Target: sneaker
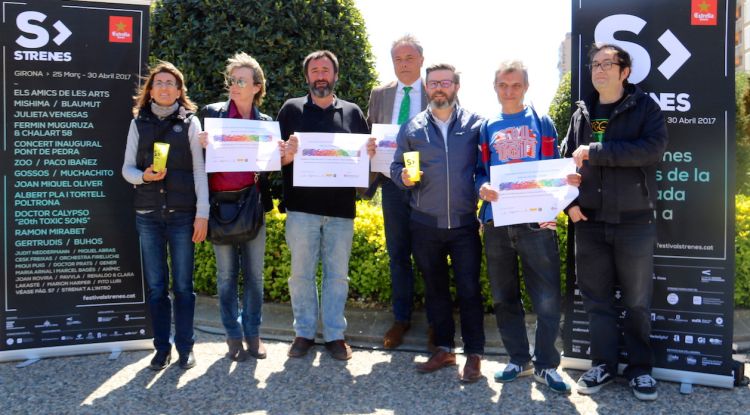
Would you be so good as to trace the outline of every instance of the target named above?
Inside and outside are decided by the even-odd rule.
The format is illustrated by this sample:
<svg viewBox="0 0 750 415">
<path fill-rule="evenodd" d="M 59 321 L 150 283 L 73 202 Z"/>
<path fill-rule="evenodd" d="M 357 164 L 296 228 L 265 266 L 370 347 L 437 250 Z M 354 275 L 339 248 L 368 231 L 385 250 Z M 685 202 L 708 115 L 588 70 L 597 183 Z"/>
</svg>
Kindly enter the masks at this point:
<svg viewBox="0 0 750 415">
<path fill-rule="evenodd" d="M 597 392 L 605 385 L 614 380 L 614 376 L 608 371 L 605 363 L 591 368 L 580 377 L 577 383 L 578 392 L 584 394 L 593 394 Z"/>
<path fill-rule="evenodd" d="M 529 361 L 522 366 L 517 365 L 511 362 L 512 363 L 508 363 L 504 369 L 495 373 L 494 378 L 496 382 L 510 382 L 514 380 L 518 377 L 532 375 L 533 369 L 531 364 Z"/>
<path fill-rule="evenodd" d="M 630 380 L 629 384 L 634 394 L 639 400 L 648 401 L 656 400 L 658 396 L 656 389 L 656 381 L 650 374 L 644 374 Z"/>
<path fill-rule="evenodd" d="M 555 368 L 546 368 L 548 369 L 534 370 L 534 377 L 537 382 L 543 383 L 550 387 L 553 391 L 563 393 L 569 393 L 571 389 L 570 385 L 563 381 L 560 375 L 556 372 Z"/>
</svg>

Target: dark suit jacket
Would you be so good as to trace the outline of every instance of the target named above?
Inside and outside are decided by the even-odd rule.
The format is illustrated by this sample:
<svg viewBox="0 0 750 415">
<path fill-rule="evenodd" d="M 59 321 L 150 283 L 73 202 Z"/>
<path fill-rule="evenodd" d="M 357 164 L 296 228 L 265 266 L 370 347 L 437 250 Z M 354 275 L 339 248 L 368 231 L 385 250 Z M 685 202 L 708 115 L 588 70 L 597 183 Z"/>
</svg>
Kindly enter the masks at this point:
<svg viewBox="0 0 750 415">
<path fill-rule="evenodd" d="M 390 124 L 393 116 L 393 108 L 398 82 L 393 81 L 385 85 L 374 88 L 371 93 L 369 101 L 367 120 L 370 127 L 375 123 L 384 124 Z M 421 111 L 427 107 L 428 100 L 425 87 L 423 83 L 422 87 L 421 106 Z"/>
</svg>

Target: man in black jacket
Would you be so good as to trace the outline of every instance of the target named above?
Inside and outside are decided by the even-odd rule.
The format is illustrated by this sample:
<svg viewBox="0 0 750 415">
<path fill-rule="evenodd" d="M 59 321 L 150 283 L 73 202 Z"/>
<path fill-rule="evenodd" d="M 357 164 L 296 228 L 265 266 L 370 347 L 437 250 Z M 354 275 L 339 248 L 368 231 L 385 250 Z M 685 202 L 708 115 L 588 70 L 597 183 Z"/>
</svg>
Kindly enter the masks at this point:
<svg viewBox="0 0 750 415">
<path fill-rule="evenodd" d="M 631 59 L 627 52 L 614 44 L 593 45 L 589 55 L 592 80 L 595 92 L 584 101 L 579 101 L 561 150 L 565 157 L 573 157 L 582 177 L 579 196 L 567 211 L 575 226 L 576 275 L 578 284 L 590 322 L 590 349 L 592 368 L 582 375 L 578 382 L 578 392 L 586 394 L 596 393 L 617 374 L 619 332 L 617 326 L 618 315 L 614 307 L 615 284 L 620 287 L 625 310 L 624 331 L 625 349 L 628 355 L 628 365 L 624 372 L 636 397 L 642 400 L 657 399 L 656 382 L 651 376 L 653 353 L 650 344 L 650 309 L 653 286 L 653 256 L 656 237 L 654 214 L 657 193 L 656 180 L 656 166 L 667 146 L 666 123 L 659 107 L 646 93 L 626 81 L 631 72 Z"/>
</svg>

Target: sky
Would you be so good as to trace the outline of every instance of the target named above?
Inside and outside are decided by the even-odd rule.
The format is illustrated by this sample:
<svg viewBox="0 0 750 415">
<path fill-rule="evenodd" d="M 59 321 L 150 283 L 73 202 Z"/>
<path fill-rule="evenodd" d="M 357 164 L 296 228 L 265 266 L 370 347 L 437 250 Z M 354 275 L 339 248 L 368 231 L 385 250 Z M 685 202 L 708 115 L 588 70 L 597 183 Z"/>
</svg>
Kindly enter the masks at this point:
<svg viewBox="0 0 750 415">
<path fill-rule="evenodd" d="M 416 36 L 423 46 L 425 61 L 423 69 L 433 63 L 451 63 L 461 74 L 461 86 L 458 94 L 462 107 L 487 117 L 498 114 L 500 109 L 493 87 L 494 73 L 500 62 L 511 59 L 520 59 L 528 66 L 530 87 L 526 95 L 526 103 L 531 104 L 541 113 L 547 113 L 560 79 L 558 67 L 560 44 L 571 27 L 571 3 L 562 0 L 354 0 L 365 20 L 380 82 L 385 83 L 395 79 L 389 49 L 394 40 L 408 33 Z"/>
</svg>

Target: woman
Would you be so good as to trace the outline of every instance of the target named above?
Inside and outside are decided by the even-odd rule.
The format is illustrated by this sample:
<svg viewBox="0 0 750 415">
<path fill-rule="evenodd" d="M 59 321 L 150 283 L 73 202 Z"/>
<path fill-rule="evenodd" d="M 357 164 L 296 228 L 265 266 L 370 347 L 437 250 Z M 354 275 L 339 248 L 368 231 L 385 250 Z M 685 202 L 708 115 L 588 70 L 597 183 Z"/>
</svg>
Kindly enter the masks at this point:
<svg viewBox="0 0 750 415">
<path fill-rule="evenodd" d="M 254 239 L 234 244 L 213 244 L 216 259 L 217 273 L 217 289 L 219 297 L 220 314 L 226 333 L 228 349 L 227 358 L 236 361 L 245 361 L 248 355 L 258 359 L 266 359 L 266 350 L 259 336 L 263 298 L 263 277 L 266 229 L 264 224 Z M 246 53 L 240 52 L 228 59 L 225 74 L 229 97 L 228 101 L 211 104 L 203 108 L 199 114 L 199 118 L 230 118 L 269 121 L 273 119 L 257 110 L 266 92 L 264 73 L 257 61 Z M 267 175 L 254 172 L 219 172 L 208 174 L 209 190 L 214 197 L 219 192 L 223 193 L 222 197 L 233 192 L 238 194 L 251 186 L 258 186 L 266 213 L 273 208 Z M 238 305 L 238 270 L 240 266 L 245 279 L 240 313 Z M 207 133 L 203 132 L 200 135 L 202 146 L 207 147 Z"/>
<path fill-rule="evenodd" d="M 168 297 L 170 268 L 173 281 L 175 331 L 174 342 L 179 355 L 179 364 L 184 370 L 195 366 L 193 323 L 195 303 L 193 288 L 194 243 L 205 240 L 209 208 L 207 182 L 201 145 L 198 137 L 201 127 L 197 117 L 192 116 L 196 108 L 187 95 L 183 74 L 171 63 L 162 61 L 151 69 L 148 77 L 136 96 L 133 111 L 135 119 L 131 122 L 122 172 L 124 178 L 135 186 L 136 227 L 139 234 L 144 273 L 148 288 L 148 301 L 151 317 L 156 352 L 148 367 L 154 370 L 163 370 L 171 361 L 170 329 L 173 304 Z M 154 143 L 169 143 L 169 150 L 165 169 L 154 170 Z M 168 251 L 170 260 L 169 268 L 167 263 Z"/>
</svg>

